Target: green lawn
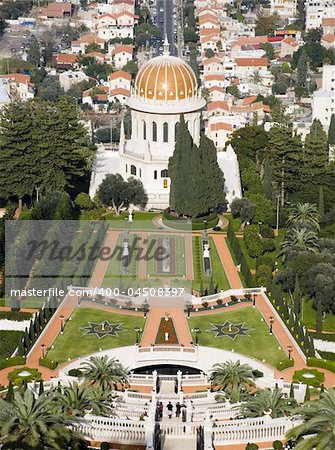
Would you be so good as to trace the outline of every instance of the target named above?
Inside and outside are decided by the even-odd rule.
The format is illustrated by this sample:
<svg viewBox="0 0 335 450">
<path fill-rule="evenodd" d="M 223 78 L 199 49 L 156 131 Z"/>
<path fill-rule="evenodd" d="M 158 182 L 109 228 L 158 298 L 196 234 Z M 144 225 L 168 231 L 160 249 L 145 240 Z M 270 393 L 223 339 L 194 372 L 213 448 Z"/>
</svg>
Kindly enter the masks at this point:
<svg viewBox="0 0 335 450">
<path fill-rule="evenodd" d="M 68 358 L 73 359 L 99 351 L 100 348 L 104 350 L 111 348 L 115 348 L 134 344 L 136 337 L 134 329 L 136 327 L 144 328 L 145 320 L 141 317 L 130 316 L 88 308 L 77 308 L 72 315 L 71 320 L 67 322 L 63 335 L 59 335 L 54 343 L 54 347 L 48 351 L 47 357 L 60 363 L 66 362 Z M 84 335 L 85 331 L 80 328 L 88 325 L 88 322 L 95 322 L 99 323 L 105 320 L 112 324 L 121 323 L 124 330 L 119 332 L 119 337 L 110 336 L 106 336 L 100 339 L 95 335 Z"/>
<path fill-rule="evenodd" d="M 230 214 L 224 214 L 224 216 L 232 225 L 234 233 L 235 232 L 240 232 L 241 230 L 242 222 L 241 218 L 237 217 L 238 218 L 232 218 L 234 217 Z M 227 231 L 227 227 L 226 227 L 222 230 Z"/>
<path fill-rule="evenodd" d="M 171 238 L 175 240 L 175 271 L 170 273 L 164 276 L 169 276 L 182 277 L 186 274 L 185 251 L 185 241 L 183 236 L 179 235 L 174 235 Z M 157 262 L 155 258 L 153 258 L 147 261 L 146 270 L 147 274 L 151 276 L 163 277 L 163 275 L 158 272 Z M 153 255 L 157 248 L 158 239 L 167 236 L 164 233 L 160 235 L 156 234 L 148 236 L 147 248 L 151 247 L 153 240 L 153 245 L 150 254 Z M 174 263 L 171 261 L 172 265 Z"/>
<path fill-rule="evenodd" d="M 129 225 L 130 229 L 134 230 L 157 230 L 157 228 L 152 222 L 153 218 L 160 214 L 156 212 L 149 212 L 133 211 L 133 222 Z M 114 213 L 110 213 L 104 216 L 105 220 L 107 220 L 110 227 L 113 228 L 125 228 L 128 222 L 129 213 L 127 211 L 123 211 L 118 217 Z"/>
<path fill-rule="evenodd" d="M 316 329 L 316 311 L 313 307 L 312 300 L 304 301 L 303 310 L 303 319 L 302 321 L 305 327 L 309 329 Z M 327 314 L 323 322 L 322 331 L 335 332 L 335 317 L 333 313 Z"/>
<path fill-rule="evenodd" d="M 200 288 L 201 280 L 203 285 L 204 289 L 208 288 L 210 285 L 210 281 L 211 277 L 205 276 L 204 272 L 202 256 L 201 243 L 201 236 L 194 236 L 192 239 L 193 263 L 194 278 L 193 285 L 194 289 L 199 290 Z M 210 251 L 212 269 L 214 285 L 218 285 L 218 289 L 228 290 L 230 287 L 225 271 L 223 267 L 213 239 L 210 237 L 210 245 L 211 253 Z"/>
<path fill-rule="evenodd" d="M 231 350 L 262 361 L 264 358 L 266 363 L 274 367 L 280 360 L 285 359 L 286 355 L 284 351 L 280 346 L 277 340 L 274 336 L 269 334 L 269 329 L 266 323 L 260 320 L 262 317 L 258 310 L 251 306 L 247 306 L 239 310 L 223 312 L 224 313 L 196 317 L 195 315 L 188 320 L 190 329 L 195 328 L 200 328 L 201 332 L 199 339 L 200 345 L 218 348 L 226 350 Z M 248 336 L 238 336 L 233 340 L 227 336 L 215 337 L 215 332 L 209 331 L 212 323 L 218 324 L 222 324 L 227 320 L 237 324 L 242 322 L 250 331 Z"/>
</svg>

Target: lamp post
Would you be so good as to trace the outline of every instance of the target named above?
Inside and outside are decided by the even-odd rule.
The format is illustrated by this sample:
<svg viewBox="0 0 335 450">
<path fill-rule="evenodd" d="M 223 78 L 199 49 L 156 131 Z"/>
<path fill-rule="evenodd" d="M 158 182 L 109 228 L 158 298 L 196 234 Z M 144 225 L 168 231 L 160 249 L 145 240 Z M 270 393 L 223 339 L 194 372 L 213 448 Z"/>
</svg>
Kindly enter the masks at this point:
<svg viewBox="0 0 335 450">
<path fill-rule="evenodd" d="M 269 333 L 272 335 L 273 328 L 274 318 L 275 317 L 271 316 L 269 318 L 270 328 Z"/>
<path fill-rule="evenodd" d="M 41 344 L 42 354 L 42 358 L 46 357 L 45 356 L 45 352 L 46 346 L 45 344 Z"/>
<path fill-rule="evenodd" d="M 136 345 L 140 344 L 139 343 L 140 337 L 140 335 L 142 332 L 143 331 L 142 328 L 136 327 L 135 326 L 134 330 L 136 333 Z"/>
<path fill-rule="evenodd" d="M 64 329 L 64 319 L 65 319 L 64 315 L 60 315 L 59 318 L 61 323 L 60 328 L 61 335 L 63 333 Z"/>
<path fill-rule="evenodd" d="M 256 303 L 256 295 L 254 292 L 253 297 L 253 307 L 255 307 Z"/>
<path fill-rule="evenodd" d="M 195 333 L 195 344 L 198 345 L 199 341 L 199 335 L 201 332 L 202 331 L 198 328 L 191 329 L 191 332 L 194 333 Z"/>
<path fill-rule="evenodd" d="M 293 347 L 290 345 L 287 346 L 288 354 L 289 359 L 291 359 L 291 355 L 293 350 Z"/>
</svg>

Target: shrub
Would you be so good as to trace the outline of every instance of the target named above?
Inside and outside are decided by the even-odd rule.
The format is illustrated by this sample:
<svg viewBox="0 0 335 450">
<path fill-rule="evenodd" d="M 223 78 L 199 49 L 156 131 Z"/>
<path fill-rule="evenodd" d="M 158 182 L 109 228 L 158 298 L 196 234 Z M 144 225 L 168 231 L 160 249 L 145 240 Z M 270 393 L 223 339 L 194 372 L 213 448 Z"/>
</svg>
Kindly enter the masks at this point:
<svg viewBox="0 0 335 450">
<path fill-rule="evenodd" d="M 57 368 L 58 362 L 56 361 L 54 361 L 44 357 L 43 359 L 42 356 L 39 360 L 39 363 L 41 366 L 49 368 L 51 370 L 53 370 Z"/>
<path fill-rule="evenodd" d="M 0 330 L 0 359 L 10 357 L 18 346 L 24 335 L 25 334 L 21 331 L 5 330 Z"/>
<path fill-rule="evenodd" d="M 281 371 L 294 366 L 294 359 L 288 359 L 288 358 L 284 360 L 278 362 L 277 366 L 277 370 Z"/>
<path fill-rule="evenodd" d="M 281 450 L 283 449 L 283 445 L 281 441 L 277 440 L 273 442 L 272 445 L 274 450 Z"/>
<path fill-rule="evenodd" d="M 264 373 L 258 370 L 259 369 L 254 369 L 252 372 L 255 378 L 260 378 L 264 376 Z"/>
<path fill-rule="evenodd" d="M 263 251 L 266 252 L 270 252 L 274 251 L 276 247 L 274 239 L 265 239 L 262 241 Z"/>
<path fill-rule="evenodd" d="M 335 362 L 335 353 L 324 351 L 322 351 L 318 350 L 319 355 L 321 356 L 323 360 L 327 360 L 330 361 Z"/>
<path fill-rule="evenodd" d="M 223 304 L 223 300 L 221 299 L 219 299 L 216 301 L 217 305 L 221 306 Z"/>
<path fill-rule="evenodd" d="M 100 450 L 109 450 L 111 448 L 109 443 L 105 441 L 104 443 L 103 441 L 100 445 Z"/>
<path fill-rule="evenodd" d="M 68 375 L 74 377 L 80 377 L 82 373 L 80 369 L 75 369 L 77 368 L 69 370 Z"/>
<path fill-rule="evenodd" d="M 246 450 L 258 450 L 259 448 L 257 444 L 253 443 L 248 443 L 245 449 Z"/>
<path fill-rule="evenodd" d="M 202 302 L 202 304 L 203 308 L 207 308 L 209 304 L 207 303 L 209 302 L 206 301 Z"/>
<path fill-rule="evenodd" d="M 255 240 L 254 242 L 251 242 L 247 248 L 248 253 L 250 257 L 255 258 L 259 257 L 263 253 L 264 249 L 262 242 L 259 237 L 259 240 Z"/>
<path fill-rule="evenodd" d="M 0 311 L 0 320 L 9 319 L 7 320 L 18 321 L 30 320 L 32 316 L 32 313 L 17 311 Z"/>
<path fill-rule="evenodd" d="M 269 256 L 264 255 L 259 257 L 256 260 L 256 270 L 257 270 L 259 266 L 267 266 L 271 268 L 271 272 L 272 271 L 274 263 L 272 258 Z"/>
<path fill-rule="evenodd" d="M 271 280 L 272 276 L 272 272 L 271 267 L 270 267 L 266 265 L 261 265 L 257 268 L 256 275 L 256 279 L 259 285 L 264 286 L 266 286 Z"/>
<path fill-rule="evenodd" d="M 302 383 L 318 388 L 324 381 L 325 377 L 324 373 L 319 371 L 315 369 L 302 369 L 294 372 L 293 378 L 292 381 L 296 383 L 302 382 Z M 308 378 L 304 376 L 306 374 L 313 374 L 315 378 Z"/>
<path fill-rule="evenodd" d="M 220 232 L 221 231 L 221 227 L 219 226 L 215 226 L 213 229 L 213 231 Z"/>
<path fill-rule="evenodd" d="M 307 365 L 326 369 L 334 373 L 335 373 L 335 362 L 333 361 L 326 361 L 321 359 L 315 358 L 307 358 Z"/>
<path fill-rule="evenodd" d="M 260 233 L 263 238 L 273 238 L 274 236 L 274 232 L 272 228 L 270 226 L 266 224 L 262 224 L 261 226 L 260 224 Z"/>
<path fill-rule="evenodd" d="M 18 365 L 24 365 L 26 361 L 26 358 L 23 356 L 16 356 L 14 357 L 0 360 L 0 370 L 10 367 Z"/>
<path fill-rule="evenodd" d="M 231 298 L 231 302 L 237 302 L 238 298 L 234 295 L 231 295 L 230 298 Z"/>
<path fill-rule="evenodd" d="M 20 386 L 25 380 L 27 383 L 36 380 L 40 380 L 41 378 L 41 373 L 36 369 L 34 368 L 22 367 L 20 368 L 14 369 L 13 371 L 9 373 L 7 377 L 9 381 L 11 381 L 16 385 Z M 22 372 L 27 372 L 30 374 L 26 376 L 24 376 L 18 375 Z"/>
</svg>

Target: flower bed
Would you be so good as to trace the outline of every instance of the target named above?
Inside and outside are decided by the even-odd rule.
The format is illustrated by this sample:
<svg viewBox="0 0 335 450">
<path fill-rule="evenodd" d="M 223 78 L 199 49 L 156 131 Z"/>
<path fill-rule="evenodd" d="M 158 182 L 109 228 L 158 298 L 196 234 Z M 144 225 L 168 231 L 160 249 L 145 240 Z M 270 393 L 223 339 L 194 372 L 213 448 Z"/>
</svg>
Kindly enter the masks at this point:
<svg viewBox="0 0 335 450">
<path fill-rule="evenodd" d="M 317 387 L 315 388 L 320 387 L 320 386 L 324 381 L 325 378 L 324 373 L 319 371 L 315 369 L 303 369 L 301 370 L 295 371 L 293 377 L 293 382 L 297 383 L 301 382 L 310 386 Z"/>
<path fill-rule="evenodd" d="M 173 321 L 170 317 L 167 321 L 165 318 L 162 318 L 160 322 L 159 328 L 157 334 L 155 344 L 163 344 L 167 345 L 172 344 L 178 344 L 178 340 L 176 332 L 174 326 Z M 165 333 L 168 333 L 168 340 L 165 339 Z"/>
</svg>

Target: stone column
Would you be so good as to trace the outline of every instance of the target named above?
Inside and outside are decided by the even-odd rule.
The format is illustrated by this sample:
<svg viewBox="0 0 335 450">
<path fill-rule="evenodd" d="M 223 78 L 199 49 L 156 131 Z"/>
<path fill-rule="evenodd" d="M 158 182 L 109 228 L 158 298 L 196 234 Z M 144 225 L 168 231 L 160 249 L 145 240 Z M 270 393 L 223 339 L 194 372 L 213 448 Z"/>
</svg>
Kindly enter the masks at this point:
<svg viewBox="0 0 335 450">
<path fill-rule="evenodd" d="M 213 443 L 213 425 L 209 415 L 209 411 L 206 411 L 206 415 L 204 423 L 204 449 L 207 450 L 214 450 Z"/>
<path fill-rule="evenodd" d="M 182 387 L 182 373 L 179 369 L 177 372 L 177 386 L 178 392 L 179 394 Z"/>
</svg>

